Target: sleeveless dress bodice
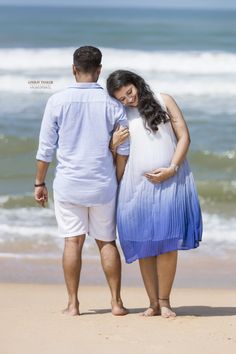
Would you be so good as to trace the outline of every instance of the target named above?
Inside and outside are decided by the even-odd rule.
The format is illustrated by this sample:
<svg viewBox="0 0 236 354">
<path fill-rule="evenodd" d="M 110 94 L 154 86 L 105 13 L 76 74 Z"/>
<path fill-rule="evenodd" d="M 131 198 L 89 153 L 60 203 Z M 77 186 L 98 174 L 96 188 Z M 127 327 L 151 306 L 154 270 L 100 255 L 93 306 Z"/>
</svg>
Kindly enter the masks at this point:
<svg viewBox="0 0 236 354">
<path fill-rule="evenodd" d="M 127 108 L 127 116 L 129 124 L 130 138 L 130 155 L 119 187 L 117 209 L 117 225 L 120 242 L 127 264 L 137 259 L 153 256 L 179 249 L 189 249 L 198 247 L 201 240 L 202 230 L 202 221 L 200 208 L 194 180 L 186 158 L 175 175 L 160 184 L 154 184 L 147 180 L 144 174 L 160 167 L 168 167 L 171 163 L 172 158 L 176 148 L 177 141 L 170 121 L 159 124 L 157 133 L 151 132 L 146 127 L 136 108 Z M 162 98 L 159 93 L 156 97 L 163 109 L 166 109 Z"/>
</svg>

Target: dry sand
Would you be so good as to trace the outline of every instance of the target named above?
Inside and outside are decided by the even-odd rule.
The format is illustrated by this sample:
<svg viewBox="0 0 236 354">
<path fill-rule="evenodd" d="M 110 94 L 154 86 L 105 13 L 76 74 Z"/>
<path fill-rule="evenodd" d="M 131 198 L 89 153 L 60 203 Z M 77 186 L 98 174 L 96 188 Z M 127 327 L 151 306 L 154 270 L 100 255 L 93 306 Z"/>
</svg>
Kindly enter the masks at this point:
<svg viewBox="0 0 236 354">
<path fill-rule="evenodd" d="M 131 353 L 140 354 L 151 353 L 170 354 L 174 353 L 229 354 L 236 354 L 236 289 L 189 289 L 173 288 L 172 303 L 178 315 L 176 319 L 165 319 L 160 317 L 146 318 L 138 315 L 147 304 L 146 294 L 143 288 L 133 287 L 123 287 L 123 297 L 125 304 L 130 310 L 130 314 L 124 317 L 115 317 L 110 313 L 109 302 L 109 292 L 106 286 L 97 287 L 81 286 L 80 293 L 81 308 L 82 316 L 69 317 L 60 313 L 66 302 L 66 291 L 64 285 L 22 284 L 0 284 L 1 304 L 0 354 L 9 354 L 109 354 Z"/>
<path fill-rule="evenodd" d="M 0 258 L 0 327 L 0 354 L 134 354 L 177 354 L 236 354 L 236 280 L 235 273 L 236 265 L 235 254 L 231 251 L 225 257 L 220 257 L 216 254 L 212 257 L 207 256 L 201 251 L 195 250 L 184 255 L 180 254 L 177 273 L 172 294 L 172 304 L 177 313 L 178 317 L 174 319 L 164 319 L 159 316 L 152 318 L 145 318 L 138 315 L 148 304 L 146 295 L 143 287 L 137 261 L 130 265 L 123 264 L 122 278 L 124 303 L 130 310 L 130 314 L 124 317 L 115 317 L 111 315 L 109 306 L 110 297 L 99 259 L 84 259 L 79 295 L 82 315 L 72 318 L 61 314 L 61 310 L 66 304 L 67 296 L 61 266 L 61 256 L 53 260 Z"/>
</svg>

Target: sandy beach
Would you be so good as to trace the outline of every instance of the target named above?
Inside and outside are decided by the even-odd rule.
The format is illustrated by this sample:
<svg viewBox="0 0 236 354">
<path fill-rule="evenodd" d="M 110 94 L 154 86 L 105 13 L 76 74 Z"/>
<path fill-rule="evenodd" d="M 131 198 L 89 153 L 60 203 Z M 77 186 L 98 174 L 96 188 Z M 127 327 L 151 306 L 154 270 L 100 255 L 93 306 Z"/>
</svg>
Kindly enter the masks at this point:
<svg viewBox="0 0 236 354">
<path fill-rule="evenodd" d="M 61 310 L 65 304 L 66 292 L 64 285 L 12 284 L 0 284 L 1 298 L 1 329 L 0 333 L 1 353 L 6 354 L 50 354 L 55 353 L 59 354 L 90 353 L 102 354 L 111 353 L 159 353 L 163 354 L 180 353 L 233 354 L 236 350 L 236 321 L 235 290 L 217 289 L 174 289 L 172 296 L 173 306 L 179 316 L 174 319 L 165 319 L 160 317 L 146 318 L 138 315 L 144 309 L 147 302 L 145 293 L 142 288 L 127 287 L 123 288 L 123 296 L 126 305 L 130 310 L 130 314 L 124 317 L 115 317 L 110 313 L 109 302 L 109 290 L 105 287 L 96 287 L 82 286 L 80 290 L 81 316 L 71 317 L 61 314 Z"/>
<path fill-rule="evenodd" d="M 67 296 L 61 265 L 61 260 L 0 259 L 1 329 L 0 334 L 1 354 L 70 354 L 79 353 L 112 354 L 125 353 L 153 353 L 170 354 L 174 353 L 232 354 L 236 352 L 236 294 L 235 277 L 231 269 L 235 269 L 235 260 L 232 256 L 224 259 L 210 258 L 205 256 L 197 250 L 194 257 L 189 256 L 185 257 L 180 255 L 177 273 L 172 294 L 172 305 L 178 316 L 174 319 L 165 319 L 158 316 L 154 318 L 144 318 L 139 315 L 147 305 L 147 297 L 140 278 L 137 261 L 131 265 L 123 265 L 123 279 L 122 295 L 126 307 L 130 310 L 130 314 L 124 317 L 114 317 L 110 312 L 110 294 L 98 259 L 84 259 L 79 293 L 81 316 L 69 317 L 64 315 L 60 312 L 66 306 Z"/>
</svg>

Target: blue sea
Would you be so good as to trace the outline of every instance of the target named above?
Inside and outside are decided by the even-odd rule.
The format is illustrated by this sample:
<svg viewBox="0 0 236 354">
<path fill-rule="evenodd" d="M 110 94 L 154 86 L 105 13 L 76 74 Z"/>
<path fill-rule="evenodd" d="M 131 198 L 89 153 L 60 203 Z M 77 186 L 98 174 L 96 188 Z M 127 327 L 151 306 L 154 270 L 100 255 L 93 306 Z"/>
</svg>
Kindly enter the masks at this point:
<svg viewBox="0 0 236 354">
<path fill-rule="evenodd" d="M 121 68 L 135 71 L 146 79 L 154 91 L 170 93 L 182 109 L 191 134 L 191 145 L 188 158 L 194 173 L 203 212 L 204 230 L 202 249 L 209 254 L 225 255 L 230 250 L 236 250 L 236 15 L 235 11 L 182 10 L 109 8 L 2 7 L 0 9 L 0 257 L 37 258 L 55 258 L 61 253 L 62 243 L 56 237 L 57 231 L 51 194 L 48 208 L 40 209 L 35 203 L 33 197 L 33 187 L 35 171 L 35 157 L 41 120 L 46 102 L 49 96 L 73 82 L 71 68 L 73 51 L 79 46 L 87 44 L 98 46 L 103 51 L 103 70 L 99 82 L 104 86 L 108 75 L 114 70 Z M 93 242 L 87 241 L 85 254 L 89 257 L 94 255 Z M 51 187 L 55 162 L 49 172 L 48 183 Z"/>
</svg>

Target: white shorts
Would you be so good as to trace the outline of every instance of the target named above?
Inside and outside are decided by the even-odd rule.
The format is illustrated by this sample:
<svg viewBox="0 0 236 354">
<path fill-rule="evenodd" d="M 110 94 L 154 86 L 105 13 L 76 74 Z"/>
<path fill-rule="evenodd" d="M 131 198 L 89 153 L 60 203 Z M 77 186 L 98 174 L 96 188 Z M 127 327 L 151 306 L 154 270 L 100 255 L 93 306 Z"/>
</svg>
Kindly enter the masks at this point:
<svg viewBox="0 0 236 354">
<path fill-rule="evenodd" d="M 54 195 L 54 199 L 55 215 L 57 220 L 59 235 L 59 237 L 72 237 L 87 234 L 93 238 L 98 240 L 110 242 L 116 240 L 115 207 L 116 209 L 116 197 L 108 203 L 103 205 L 87 207 L 82 205 L 65 202 L 58 201 Z"/>
</svg>

